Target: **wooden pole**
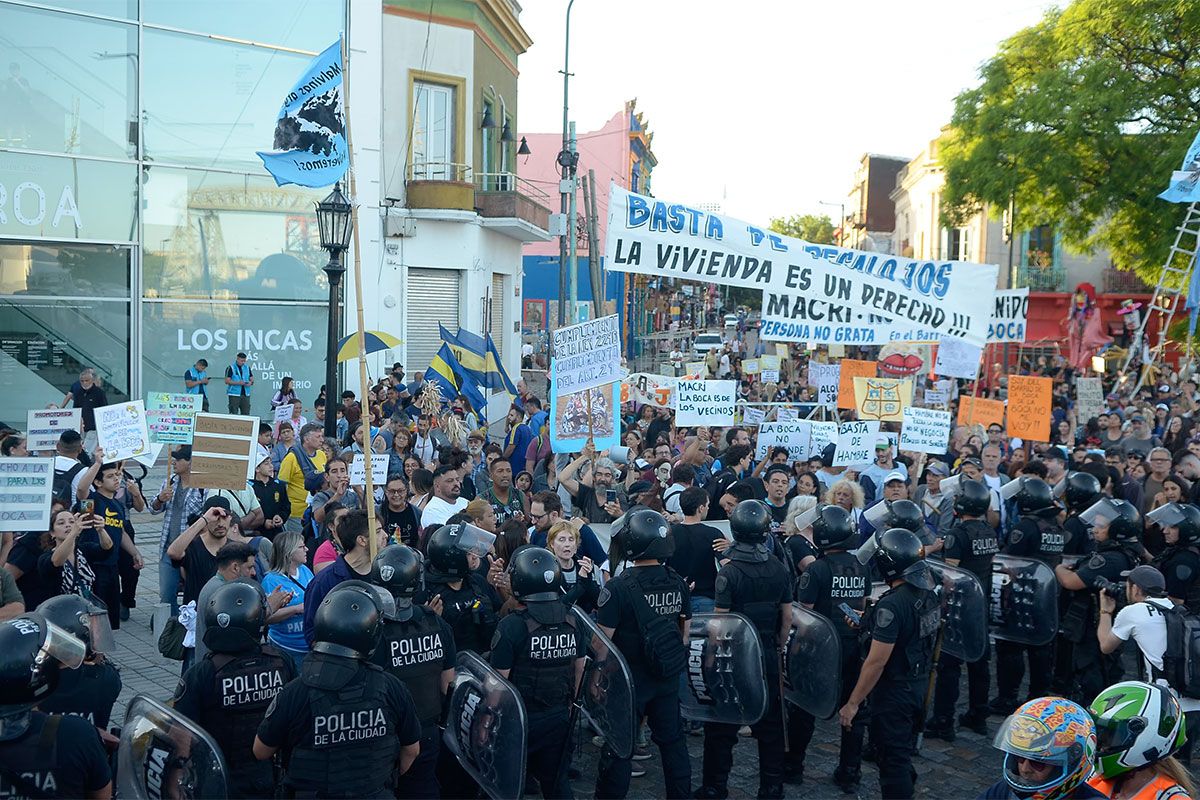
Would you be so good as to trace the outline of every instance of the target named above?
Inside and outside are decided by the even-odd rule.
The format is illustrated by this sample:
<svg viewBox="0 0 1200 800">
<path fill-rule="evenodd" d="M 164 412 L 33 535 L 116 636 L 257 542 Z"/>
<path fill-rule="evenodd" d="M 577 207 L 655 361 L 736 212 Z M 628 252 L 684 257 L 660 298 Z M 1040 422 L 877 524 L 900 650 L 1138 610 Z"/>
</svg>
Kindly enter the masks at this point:
<svg viewBox="0 0 1200 800">
<path fill-rule="evenodd" d="M 367 428 L 363 450 L 365 474 L 364 501 L 368 522 L 370 556 L 373 561 L 378 549 L 376 530 L 374 487 L 372 477 L 372 455 L 370 428 L 370 405 L 368 399 L 368 382 L 365 343 L 361 259 L 357 196 L 353 151 L 350 96 L 349 89 L 348 46 L 345 34 L 341 39 L 342 77 L 342 88 L 348 151 L 349 190 L 352 212 L 354 282 L 356 299 L 356 319 L 358 340 L 360 391 L 364 422 Z"/>
</svg>

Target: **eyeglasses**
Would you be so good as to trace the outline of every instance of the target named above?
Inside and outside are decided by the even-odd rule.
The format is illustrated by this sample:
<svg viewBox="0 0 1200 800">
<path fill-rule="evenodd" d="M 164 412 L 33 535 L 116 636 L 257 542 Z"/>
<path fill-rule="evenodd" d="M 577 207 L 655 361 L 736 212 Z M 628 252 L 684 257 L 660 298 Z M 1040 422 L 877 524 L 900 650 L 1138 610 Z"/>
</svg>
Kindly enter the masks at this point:
<svg viewBox="0 0 1200 800">
<path fill-rule="evenodd" d="M 531 513 L 530 518 L 535 521 L 548 517 L 550 513 L 534 514 Z"/>
<path fill-rule="evenodd" d="M 1165 457 L 1153 457 L 1148 460 L 1155 463 L 1162 463 L 1164 462 L 1169 463 L 1172 459 Z"/>
<path fill-rule="evenodd" d="M 394 495 L 402 495 L 406 493 L 406 490 L 402 489 L 387 489 L 385 494 Z"/>
</svg>

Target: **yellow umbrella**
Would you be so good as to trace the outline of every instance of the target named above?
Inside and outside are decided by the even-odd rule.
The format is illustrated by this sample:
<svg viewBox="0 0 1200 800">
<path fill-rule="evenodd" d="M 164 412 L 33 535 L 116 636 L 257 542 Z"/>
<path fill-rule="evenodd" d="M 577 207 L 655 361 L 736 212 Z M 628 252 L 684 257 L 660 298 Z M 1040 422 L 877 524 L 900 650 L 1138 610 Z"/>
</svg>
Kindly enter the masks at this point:
<svg viewBox="0 0 1200 800">
<path fill-rule="evenodd" d="M 362 334 L 365 347 L 365 353 L 369 354 L 397 347 L 402 344 L 401 340 L 387 333 L 379 331 L 366 331 Z M 359 333 L 354 333 L 342 338 L 339 342 L 337 353 L 337 361 L 342 362 L 351 360 L 359 356 Z"/>
</svg>

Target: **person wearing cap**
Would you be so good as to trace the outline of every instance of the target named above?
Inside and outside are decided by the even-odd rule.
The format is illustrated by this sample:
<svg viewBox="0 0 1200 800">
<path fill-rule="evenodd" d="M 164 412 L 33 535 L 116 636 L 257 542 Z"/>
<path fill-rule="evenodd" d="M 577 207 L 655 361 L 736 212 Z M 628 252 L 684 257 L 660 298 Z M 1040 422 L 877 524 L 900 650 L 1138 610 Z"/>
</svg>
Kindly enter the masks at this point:
<svg viewBox="0 0 1200 800">
<path fill-rule="evenodd" d="M 1131 414 L 1129 418 L 1130 430 L 1123 439 L 1121 443 L 1127 454 L 1137 452 L 1143 457 L 1147 456 L 1152 448 L 1161 446 L 1161 442 L 1157 437 L 1153 436 L 1146 418 L 1142 412 L 1138 411 Z"/>
<path fill-rule="evenodd" d="M 290 517 L 291 507 L 286 484 L 276 478 L 270 452 L 260 446 L 258 453 L 258 463 L 250 486 L 258 508 L 242 518 L 242 529 L 247 530 L 259 530 L 266 536 L 272 539 L 282 531 Z"/>
<path fill-rule="evenodd" d="M 859 482 L 863 489 L 867 504 L 870 505 L 881 498 L 886 476 L 898 468 L 894 458 L 890 439 L 880 434 L 875 447 L 875 457 L 874 462 L 860 473 Z"/>
<path fill-rule="evenodd" d="M 1118 420 L 1123 421 L 1125 417 L 1124 409 L 1121 403 L 1120 395 L 1116 392 L 1111 392 L 1106 395 L 1106 410 L 1108 414 L 1115 416 Z"/>
<path fill-rule="evenodd" d="M 163 523 L 159 541 L 159 602 L 170 604 L 173 616 L 178 610 L 178 595 L 180 583 L 180 574 L 165 552 L 194 518 L 202 513 L 209 493 L 207 489 L 190 487 L 184 485 L 190 473 L 192 450 L 191 445 L 182 445 L 170 453 L 172 461 L 169 477 L 165 479 L 158 493 L 147 499 L 151 514 L 163 514 Z"/>
<path fill-rule="evenodd" d="M 946 496 L 941 490 L 941 483 L 943 479 L 949 476 L 949 467 L 941 460 L 932 460 L 925 467 L 925 481 L 914 490 L 912 499 L 920 508 L 927 524 L 936 536 L 942 527 L 943 507 L 943 501 Z"/>
</svg>

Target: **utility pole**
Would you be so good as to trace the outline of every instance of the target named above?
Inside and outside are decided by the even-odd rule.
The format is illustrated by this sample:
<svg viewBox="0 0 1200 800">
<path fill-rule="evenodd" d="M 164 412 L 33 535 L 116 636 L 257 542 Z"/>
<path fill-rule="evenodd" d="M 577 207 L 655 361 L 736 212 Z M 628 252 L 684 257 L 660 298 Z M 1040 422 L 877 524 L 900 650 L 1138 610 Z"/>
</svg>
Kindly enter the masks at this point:
<svg viewBox="0 0 1200 800">
<path fill-rule="evenodd" d="M 568 205 L 574 202 L 569 200 L 568 195 L 574 195 L 574 181 L 577 162 L 577 158 L 572 157 L 569 136 L 569 76 L 570 16 L 574 0 L 569 0 L 566 13 L 566 28 L 564 52 L 563 83 L 563 102 L 562 147 L 557 159 L 560 170 L 560 212 L 565 219 L 569 211 Z M 558 314 L 560 326 L 568 324 L 575 314 L 572 306 L 570 318 L 567 311 L 568 258 L 568 234 L 565 230 L 560 237 L 559 291 Z M 572 274 L 570 280 L 573 286 L 575 280 Z"/>
<path fill-rule="evenodd" d="M 578 233 L 577 216 L 577 192 L 576 172 L 577 162 L 575 124 L 572 120 L 569 124 L 569 134 L 568 151 L 572 164 L 571 168 L 569 201 L 568 210 L 568 277 L 569 297 L 568 319 L 572 324 L 578 321 L 577 307 L 578 291 L 577 237 Z"/>
</svg>

